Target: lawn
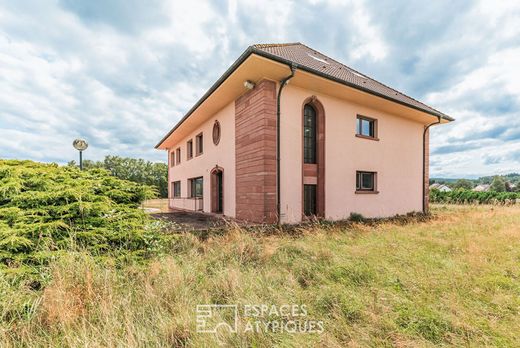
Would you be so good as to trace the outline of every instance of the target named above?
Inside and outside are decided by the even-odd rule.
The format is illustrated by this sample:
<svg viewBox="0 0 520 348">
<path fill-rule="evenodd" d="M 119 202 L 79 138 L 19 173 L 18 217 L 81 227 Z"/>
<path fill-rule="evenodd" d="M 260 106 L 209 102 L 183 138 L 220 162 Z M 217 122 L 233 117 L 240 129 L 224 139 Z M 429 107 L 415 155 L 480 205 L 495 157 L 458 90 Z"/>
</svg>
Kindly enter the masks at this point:
<svg viewBox="0 0 520 348">
<path fill-rule="evenodd" d="M 28 283 L 0 277 L 0 346 L 86 346 L 90 347 L 141 346 L 250 346 L 259 347 L 324 346 L 328 347 L 363 346 L 520 346 L 520 205 L 507 207 L 475 206 L 434 206 L 432 219 L 428 221 L 399 221 L 338 227 L 316 224 L 288 233 L 254 234 L 231 227 L 225 233 L 202 240 L 191 234 L 182 235 L 162 254 L 145 263 L 122 265 L 101 261 L 81 252 L 70 253 L 58 259 L 47 268 L 48 282 L 39 290 Z M 286 304 L 305 308 L 306 316 L 269 313 L 253 319 L 261 322 L 303 320 L 322 321 L 323 332 L 301 333 L 281 332 L 272 326 L 258 330 L 245 331 L 251 319 L 242 311 L 246 306 L 263 304 L 278 308 Z M 201 304 L 236 304 L 238 309 L 238 332 L 197 333 L 196 307 Z M 235 317 L 222 310 L 215 319 L 229 322 Z"/>
</svg>

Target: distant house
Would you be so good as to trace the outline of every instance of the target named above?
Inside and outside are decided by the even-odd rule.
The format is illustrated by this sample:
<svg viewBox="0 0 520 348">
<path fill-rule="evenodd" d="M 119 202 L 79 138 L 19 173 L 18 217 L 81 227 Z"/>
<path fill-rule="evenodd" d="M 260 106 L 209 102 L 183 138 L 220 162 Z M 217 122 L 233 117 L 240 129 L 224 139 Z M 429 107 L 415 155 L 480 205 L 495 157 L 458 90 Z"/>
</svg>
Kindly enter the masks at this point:
<svg viewBox="0 0 520 348">
<path fill-rule="evenodd" d="M 488 192 L 490 189 L 491 185 L 489 184 L 478 184 L 473 190 L 473 191 L 480 192 Z"/>
<path fill-rule="evenodd" d="M 335 60 L 300 43 L 286 44 L 260 44 L 249 47 L 155 147 L 168 152 L 169 171 L 168 175 L 170 208 L 196 210 L 224 215 L 251 222 L 297 223 L 313 216 L 334 220 L 347 218 L 354 212 L 369 217 L 382 217 L 427 209 L 429 188 L 428 162 L 429 154 L 429 126 L 454 120 L 450 117 Z"/>
<path fill-rule="evenodd" d="M 448 192 L 452 191 L 452 189 L 444 184 L 435 183 L 431 185 L 430 186 L 430 190 L 432 189 L 436 189 L 442 192 Z"/>
</svg>

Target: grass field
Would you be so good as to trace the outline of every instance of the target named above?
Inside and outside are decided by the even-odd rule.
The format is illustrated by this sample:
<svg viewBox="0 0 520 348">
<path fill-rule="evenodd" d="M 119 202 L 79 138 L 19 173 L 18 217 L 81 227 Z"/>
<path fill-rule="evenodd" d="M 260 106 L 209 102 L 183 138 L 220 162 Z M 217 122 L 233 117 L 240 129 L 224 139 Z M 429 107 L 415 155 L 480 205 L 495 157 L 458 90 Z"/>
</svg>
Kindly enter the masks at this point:
<svg viewBox="0 0 520 348">
<path fill-rule="evenodd" d="M 428 222 L 382 223 L 373 226 L 358 224 L 348 227 L 311 226 L 293 234 L 257 235 L 231 228 L 227 233 L 203 241 L 192 235 L 184 235 L 163 255 L 144 265 L 111 266 L 110 260 L 103 264 L 82 253 L 71 253 L 52 264 L 48 271 L 48 284 L 42 289 L 33 289 L 30 284 L 0 278 L 0 347 L 37 346 L 127 347 L 147 346 L 244 346 L 266 347 L 317 346 L 329 347 L 388 346 L 408 347 L 427 346 L 520 346 L 520 207 L 462 206 L 436 206 L 433 210 L 434 218 Z M 323 333 L 243 332 L 248 319 L 242 314 L 238 319 L 238 334 L 221 331 L 216 334 L 196 333 L 196 305 L 212 303 L 246 305 L 264 304 L 271 305 L 293 304 L 306 306 L 308 319 L 323 321 Z M 278 319 L 272 313 L 261 320 Z M 224 312 L 222 320 L 231 320 Z"/>
</svg>

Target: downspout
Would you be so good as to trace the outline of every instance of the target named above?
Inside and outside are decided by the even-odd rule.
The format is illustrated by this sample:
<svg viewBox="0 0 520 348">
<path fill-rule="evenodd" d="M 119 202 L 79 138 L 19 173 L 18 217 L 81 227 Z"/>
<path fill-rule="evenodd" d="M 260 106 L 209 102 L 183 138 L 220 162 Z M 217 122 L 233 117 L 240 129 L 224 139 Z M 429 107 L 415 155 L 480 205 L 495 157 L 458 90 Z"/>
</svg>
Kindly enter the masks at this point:
<svg viewBox="0 0 520 348">
<path fill-rule="evenodd" d="M 426 208 L 426 201 L 425 203 L 426 195 L 426 162 L 425 164 L 426 158 L 426 152 L 425 154 L 426 146 L 426 134 L 429 128 L 434 125 L 442 123 L 441 122 L 441 118 L 442 117 L 438 116 L 438 121 L 430 124 L 425 127 L 424 129 L 423 136 L 423 163 L 422 188 L 422 211 L 423 213 L 427 213 Z"/>
<path fill-rule="evenodd" d="M 276 135 L 277 133 L 276 142 L 276 163 L 277 201 L 277 220 L 279 226 L 281 223 L 281 201 L 280 194 L 281 196 L 280 181 L 280 120 L 280 106 L 281 94 L 284 87 L 287 83 L 294 75 L 297 68 L 297 64 L 292 62 L 291 67 L 291 74 L 280 81 L 280 85 L 277 96 L 277 112 Z"/>
</svg>

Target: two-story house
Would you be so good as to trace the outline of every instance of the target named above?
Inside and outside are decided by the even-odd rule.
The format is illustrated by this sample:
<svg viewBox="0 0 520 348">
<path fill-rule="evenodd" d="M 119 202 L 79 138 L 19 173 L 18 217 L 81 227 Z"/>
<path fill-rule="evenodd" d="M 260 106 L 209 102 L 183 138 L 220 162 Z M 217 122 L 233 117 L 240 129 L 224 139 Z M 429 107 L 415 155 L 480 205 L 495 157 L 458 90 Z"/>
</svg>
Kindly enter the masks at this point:
<svg viewBox="0 0 520 348">
<path fill-rule="evenodd" d="M 353 212 L 369 217 L 383 217 L 428 209 L 428 184 L 429 126 L 454 120 L 450 117 L 330 58 L 300 43 L 288 44 L 260 44 L 249 47 L 155 147 L 168 151 L 169 175 L 169 200 L 171 208 L 217 213 L 247 221 L 273 223 L 297 223 L 308 217 L 315 216 L 333 220 L 348 218 Z"/>
</svg>

